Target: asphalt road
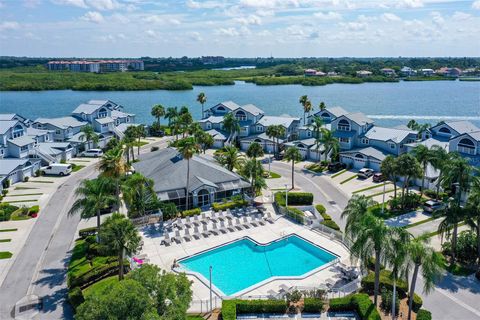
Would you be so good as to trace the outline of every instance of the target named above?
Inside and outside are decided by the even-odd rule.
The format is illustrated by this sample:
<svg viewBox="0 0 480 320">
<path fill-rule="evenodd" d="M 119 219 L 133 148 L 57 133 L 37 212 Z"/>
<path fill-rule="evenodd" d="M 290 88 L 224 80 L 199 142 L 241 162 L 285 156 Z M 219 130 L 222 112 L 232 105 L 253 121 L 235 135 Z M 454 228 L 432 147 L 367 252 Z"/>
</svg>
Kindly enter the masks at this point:
<svg viewBox="0 0 480 320">
<path fill-rule="evenodd" d="M 445 272 L 443 278 L 437 282 L 435 289 L 428 294 L 423 293 L 423 280 L 420 276 L 417 282 L 417 293 L 422 296 L 425 308 L 432 312 L 433 320 L 451 320 L 455 319 L 464 320 L 473 320 L 480 319 L 480 282 L 475 279 L 473 275 L 469 277 L 458 277 Z M 342 211 L 348 201 L 348 196 L 336 188 L 333 184 L 330 177 L 319 174 L 315 174 L 303 169 L 295 168 L 295 184 L 303 190 L 314 194 L 315 202 L 324 204 L 328 212 L 343 230 L 345 223 L 340 217 Z M 285 177 L 291 177 L 291 165 L 283 162 L 272 162 L 272 170 L 280 174 Z M 328 203 L 333 200 L 335 204 Z"/>
<path fill-rule="evenodd" d="M 67 292 L 66 281 L 67 264 L 70 258 L 73 241 L 76 237 L 76 229 L 81 217 L 77 215 L 70 217 L 67 213 L 74 201 L 74 192 L 79 183 L 84 179 L 96 178 L 97 172 L 94 165 L 87 167 L 68 179 L 61 185 L 41 212 L 41 216 L 34 226 L 24 246 L 18 255 L 0 289 L 0 320 L 12 319 L 14 307 L 17 302 L 27 295 L 33 294 L 43 298 L 43 308 L 34 319 L 73 319 L 73 313 L 70 306 L 66 301 Z M 143 147 L 140 152 L 148 152 L 151 146 L 165 147 L 166 140 Z"/>
</svg>

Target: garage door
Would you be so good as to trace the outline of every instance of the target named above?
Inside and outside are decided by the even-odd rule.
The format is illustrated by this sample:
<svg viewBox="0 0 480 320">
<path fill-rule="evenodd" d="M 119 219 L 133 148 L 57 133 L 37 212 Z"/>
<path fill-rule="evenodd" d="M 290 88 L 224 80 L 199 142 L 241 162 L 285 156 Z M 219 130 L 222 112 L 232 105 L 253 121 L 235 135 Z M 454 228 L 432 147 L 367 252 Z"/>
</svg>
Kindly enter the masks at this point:
<svg viewBox="0 0 480 320">
<path fill-rule="evenodd" d="M 241 144 L 241 149 L 244 151 L 246 151 L 249 147 L 251 143 L 251 141 L 242 141 Z"/>
<path fill-rule="evenodd" d="M 350 156 L 340 155 L 340 162 L 341 162 L 348 165 L 348 166 L 352 166 L 353 164 L 353 160 Z"/>
<path fill-rule="evenodd" d="M 214 148 L 218 149 L 223 148 L 224 142 L 223 144 L 223 140 L 215 140 L 213 145 L 213 149 Z"/>
<path fill-rule="evenodd" d="M 375 171 L 376 171 L 380 172 L 381 168 L 381 162 L 375 161 L 370 161 L 370 168 L 374 170 Z"/>
</svg>

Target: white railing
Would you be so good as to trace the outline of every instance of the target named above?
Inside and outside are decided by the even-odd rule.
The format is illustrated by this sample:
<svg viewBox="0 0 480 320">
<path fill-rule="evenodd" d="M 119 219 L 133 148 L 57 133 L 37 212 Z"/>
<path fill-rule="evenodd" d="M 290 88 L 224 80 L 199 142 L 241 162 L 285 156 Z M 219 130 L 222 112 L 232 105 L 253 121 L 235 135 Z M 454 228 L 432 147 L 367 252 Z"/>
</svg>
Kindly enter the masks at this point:
<svg viewBox="0 0 480 320">
<path fill-rule="evenodd" d="M 113 132 L 120 140 L 124 138 L 125 134 L 119 130 L 116 126 L 113 126 L 112 129 Z"/>
<path fill-rule="evenodd" d="M 475 155 L 475 149 L 473 148 L 458 146 L 457 149 L 458 152 L 461 153 L 472 155 Z"/>
<path fill-rule="evenodd" d="M 192 300 L 188 309 L 189 314 L 190 313 L 205 313 L 210 312 L 215 309 L 217 308 L 221 308 L 222 304 L 222 298 L 221 298 L 217 296 L 213 296 L 211 304 L 209 299 L 201 300 Z"/>
<path fill-rule="evenodd" d="M 41 158 L 47 162 L 49 164 L 58 162 L 57 161 L 57 159 L 50 155 L 40 151 L 40 150 L 36 148 L 31 154 L 35 155 L 36 156 Z"/>
<path fill-rule="evenodd" d="M 132 223 L 137 226 L 143 226 L 145 225 L 158 223 L 163 221 L 163 214 L 161 211 L 156 213 L 143 216 L 136 218 L 131 219 Z"/>
</svg>

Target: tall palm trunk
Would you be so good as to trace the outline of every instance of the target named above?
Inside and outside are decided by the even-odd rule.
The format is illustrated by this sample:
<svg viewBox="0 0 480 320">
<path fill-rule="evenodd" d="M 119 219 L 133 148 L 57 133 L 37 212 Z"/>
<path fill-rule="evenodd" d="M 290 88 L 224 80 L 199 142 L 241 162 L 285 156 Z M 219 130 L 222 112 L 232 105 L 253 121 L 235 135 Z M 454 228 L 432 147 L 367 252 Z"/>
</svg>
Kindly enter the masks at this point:
<svg viewBox="0 0 480 320">
<path fill-rule="evenodd" d="M 479 265 L 479 271 L 480 269 L 480 216 L 478 216 L 477 219 L 476 227 L 477 239 L 477 254 Z"/>
<path fill-rule="evenodd" d="M 132 162 L 136 161 L 135 160 L 135 155 L 134 148 L 133 144 L 130 148 L 132 158 Z"/>
<path fill-rule="evenodd" d="M 408 320 L 411 320 L 411 315 L 413 304 L 414 297 L 415 291 L 416 282 L 419 270 L 420 264 L 415 264 L 414 271 L 411 282 L 410 290 L 409 295 L 409 303 L 408 316 Z"/>
<path fill-rule="evenodd" d="M 100 228 L 101 223 L 100 210 L 98 210 L 96 211 L 97 221 L 97 234 Z"/>
<path fill-rule="evenodd" d="M 394 185 L 394 198 L 397 198 L 397 186 L 396 182 L 397 178 L 394 174 L 393 179 L 393 181 L 392 181 Z"/>
<path fill-rule="evenodd" d="M 186 193 L 186 210 L 188 210 L 189 206 L 189 181 L 190 163 L 190 159 L 187 159 L 187 176 Z"/>
<path fill-rule="evenodd" d="M 140 154 L 140 142 L 141 138 L 139 135 L 138 139 L 137 152 L 138 157 Z"/>
<path fill-rule="evenodd" d="M 456 259 L 457 242 L 458 230 L 458 223 L 455 223 L 453 227 L 452 240 L 452 263 L 454 263 Z"/>
<path fill-rule="evenodd" d="M 442 172 L 440 172 L 438 178 L 437 177 L 436 193 L 436 200 L 439 200 L 440 184 L 440 183 Z"/>
<path fill-rule="evenodd" d="M 119 279 L 120 281 L 123 280 L 124 276 L 124 261 L 125 251 L 123 247 L 122 248 L 119 252 L 119 259 L 118 263 L 119 267 Z"/>
<path fill-rule="evenodd" d="M 427 162 L 425 162 L 423 166 L 422 184 L 421 186 L 420 199 L 423 196 L 425 184 L 425 176 L 427 168 Z"/>
<path fill-rule="evenodd" d="M 291 175 L 292 181 L 292 191 L 295 187 L 294 186 L 294 160 L 292 160 L 292 177 Z"/>
<path fill-rule="evenodd" d="M 375 255 L 375 273 L 374 292 L 374 305 L 377 306 L 378 297 L 379 291 L 379 286 L 380 266 L 380 250 L 376 250 Z"/>
</svg>

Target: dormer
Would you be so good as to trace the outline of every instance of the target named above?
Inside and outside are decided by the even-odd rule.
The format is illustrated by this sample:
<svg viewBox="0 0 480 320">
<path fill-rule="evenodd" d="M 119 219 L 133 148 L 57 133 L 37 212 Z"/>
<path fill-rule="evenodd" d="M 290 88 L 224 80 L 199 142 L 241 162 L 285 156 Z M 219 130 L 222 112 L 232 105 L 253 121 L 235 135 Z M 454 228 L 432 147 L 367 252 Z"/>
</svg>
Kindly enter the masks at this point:
<svg viewBox="0 0 480 320">
<path fill-rule="evenodd" d="M 12 135 L 11 133 L 12 139 L 14 139 L 23 136 L 25 133 L 25 128 L 20 124 L 16 124 L 12 129 Z"/>
</svg>

